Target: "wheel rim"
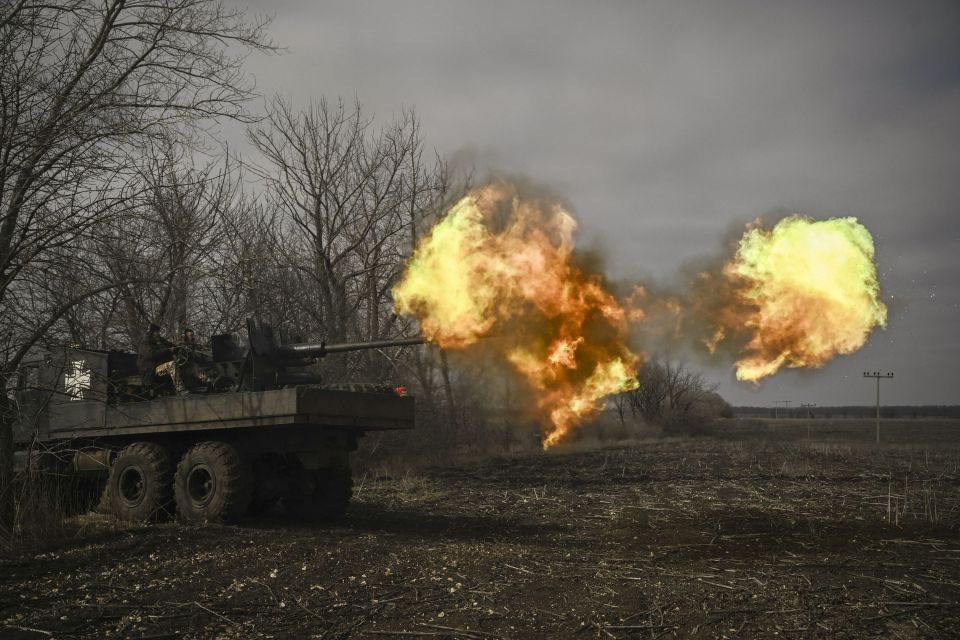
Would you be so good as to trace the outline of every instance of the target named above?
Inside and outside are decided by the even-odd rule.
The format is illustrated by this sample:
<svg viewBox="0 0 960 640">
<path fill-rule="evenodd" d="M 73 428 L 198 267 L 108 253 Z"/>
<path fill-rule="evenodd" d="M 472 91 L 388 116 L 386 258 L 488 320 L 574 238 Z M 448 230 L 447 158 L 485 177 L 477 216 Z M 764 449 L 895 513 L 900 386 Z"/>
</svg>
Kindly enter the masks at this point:
<svg viewBox="0 0 960 640">
<path fill-rule="evenodd" d="M 121 472 L 118 483 L 118 492 L 125 506 L 131 508 L 138 506 L 144 499 L 146 484 L 146 478 L 140 469 L 135 466 L 131 466 L 126 468 Z"/>
<path fill-rule="evenodd" d="M 187 493 L 190 500 L 193 505 L 198 508 L 204 507 L 209 503 L 216 491 L 216 478 L 209 467 L 204 464 L 198 464 L 191 469 L 187 477 L 186 483 Z"/>
</svg>

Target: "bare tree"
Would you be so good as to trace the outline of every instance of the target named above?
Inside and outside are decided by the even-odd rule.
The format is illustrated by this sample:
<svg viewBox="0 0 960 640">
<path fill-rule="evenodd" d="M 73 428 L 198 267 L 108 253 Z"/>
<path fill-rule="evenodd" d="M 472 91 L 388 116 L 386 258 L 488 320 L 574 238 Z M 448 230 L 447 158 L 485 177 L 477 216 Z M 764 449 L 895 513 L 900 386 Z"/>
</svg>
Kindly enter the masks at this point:
<svg viewBox="0 0 960 640">
<path fill-rule="evenodd" d="M 711 390 L 702 373 L 691 370 L 682 362 L 666 360 L 662 366 L 662 370 L 666 392 L 666 411 L 671 415 L 688 415 L 694 406 L 701 398 L 705 391 Z"/>
<path fill-rule="evenodd" d="M 286 269 L 283 287 L 298 293 L 289 297 L 297 304 L 297 327 L 333 342 L 355 339 L 379 339 L 398 335 L 397 317 L 392 313 L 390 291 L 400 273 L 409 248 L 410 228 L 429 210 L 440 187 L 440 169 L 424 162 L 418 121 L 409 111 L 382 129 L 374 129 L 372 122 L 364 117 L 358 104 L 349 107 L 341 101 L 333 104 L 323 100 L 299 112 L 279 97 L 270 107 L 266 124 L 250 129 L 250 139 L 265 160 L 260 172 L 267 185 L 268 203 L 282 215 L 284 235 L 280 246 L 282 262 Z M 352 358 L 354 373 L 381 376 L 383 360 L 368 352 Z M 346 367 L 334 367 L 339 375 L 351 376 Z"/>
<path fill-rule="evenodd" d="M 209 280 L 221 277 L 217 256 L 224 237 L 225 220 L 240 203 L 239 180 L 229 165 L 212 162 L 198 168 L 182 149 L 164 145 L 149 155 L 139 177 L 145 193 L 142 206 L 122 220 L 113 222 L 98 237 L 98 253 L 103 256 L 113 281 L 134 283 L 121 285 L 114 293 L 122 304 L 121 312 L 103 320 L 121 321 L 126 344 L 136 344 L 148 322 L 155 322 L 172 330 L 181 330 L 188 325 L 205 325 L 211 322 L 203 291 Z M 151 280 L 156 281 L 147 286 L 139 284 Z"/>
<path fill-rule="evenodd" d="M 288 315 L 294 303 L 285 296 L 283 269 L 278 261 L 280 241 L 278 215 L 252 199 L 241 198 L 222 213 L 220 241 L 212 254 L 213 264 L 211 268 L 216 276 L 202 280 L 202 296 L 206 306 L 209 333 L 220 333 L 238 330 L 247 318 L 257 316 L 277 326 L 285 326 L 290 320 Z"/>
<path fill-rule="evenodd" d="M 219 117 L 252 120 L 243 107 L 254 89 L 241 70 L 247 52 L 272 48 L 265 35 L 266 20 L 248 21 L 240 9 L 228 9 L 216 0 L 69 0 L 53 4 L 16 0 L 0 7 L 0 317 L 9 318 L 26 309 L 34 319 L 6 337 L 0 365 L 0 500 L 0 536 L 12 526 L 12 427 L 7 390 L 10 375 L 33 347 L 72 307 L 99 289 L 76 291 L 47 305 L 31 297 L 48 261 L 64 256 L 97 225 L 127 212 L 139 194 L 128 188 L 135 159 L 146 141 L 178 134 L 186 138 L 202 120 Z"/>
<path fill-rule="evenodd" d="M 700 430 L 709 421 L 723 414 L 728 406 L 715 391 L 715 386 L 708 383 L 702 373 L 691 369 L 681 361 L 651 359 L 643 365 L 637 375 L 638 383 L 637 387 L 623 395 L 635 417 L 639 417 L 649 424 L 660 424 L 665 430 L 692 432 Z"/>
<path fill-rule="evenodd" d="M 659 421 L 663 416 L 666 401 L 668 396 L 665 368 L 657 360 L 651 360 L 645 363 L 637 375 L 638 381 L 637 387 L 627 393 L 631 410 L 635 416 L 639 415 L 645 422 L 652 423 Z"/>
</svg>

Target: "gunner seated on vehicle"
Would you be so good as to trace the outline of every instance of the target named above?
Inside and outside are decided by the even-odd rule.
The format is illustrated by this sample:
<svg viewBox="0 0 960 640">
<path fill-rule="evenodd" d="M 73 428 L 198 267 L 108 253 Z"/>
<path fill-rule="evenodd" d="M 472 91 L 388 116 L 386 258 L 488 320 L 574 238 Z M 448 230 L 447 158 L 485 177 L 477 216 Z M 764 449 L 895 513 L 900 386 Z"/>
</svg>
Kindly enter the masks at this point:
<svg viewBox="0 0 960 640">
<path fill-rule="evenodd" d="M 139 346 L 138 353 L 138 369 L 146 388 L 153 388 L 158 382 L 158 378 L 166 377 L 172 381 L 176 393 L 185 393 L 186 389 L 181 378 L 178 368 L 173 360 L 174 344 L 162 336 L 160 327 L 156 323 L 151 323 Z"/>
</svg>

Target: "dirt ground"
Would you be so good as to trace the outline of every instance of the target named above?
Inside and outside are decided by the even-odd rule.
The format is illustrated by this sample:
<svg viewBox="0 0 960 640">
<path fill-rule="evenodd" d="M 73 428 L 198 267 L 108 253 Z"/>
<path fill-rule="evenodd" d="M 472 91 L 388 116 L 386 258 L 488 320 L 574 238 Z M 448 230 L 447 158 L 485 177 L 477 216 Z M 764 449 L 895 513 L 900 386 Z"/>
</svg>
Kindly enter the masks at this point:
<svg viewBox="0 0 960 640">
<path fill-rule="evenodd" d="M 960 424 L 901 421 L 884 427 L 891 443 L 874 449 L 859 422 L 815 424 L 808 441 L 803 423 L 736 422 L 712 438 L 640 440 L 614 448 L 555 452 L 436 467 L 394 477 L 359 475 L 351 514 L 335 526 L 297 526 L 276 518 L 229 526 L 184 527 L 175 523 L 121 528 L 102 516 L 88 515 L 76 521 L 83 532 L 71 542 L 21 560 L 0 562 L 0 638 L 621 638 L 726 637 L 921 638 L 956 637 L 960 628 Z M 858 444 L 841 435 L 864 432 Z"/>
</svg>

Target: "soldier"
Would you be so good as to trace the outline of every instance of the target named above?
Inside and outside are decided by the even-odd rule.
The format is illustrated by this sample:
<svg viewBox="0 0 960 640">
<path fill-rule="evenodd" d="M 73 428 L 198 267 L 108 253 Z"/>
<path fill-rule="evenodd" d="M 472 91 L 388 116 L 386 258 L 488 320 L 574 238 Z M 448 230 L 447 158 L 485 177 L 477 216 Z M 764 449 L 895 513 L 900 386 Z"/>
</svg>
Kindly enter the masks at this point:
<svg viewBox="0 0 960 640">
<path fill-rule="evenodd" d="M 173 361 L 173 343 L 162 336 L 158 325 L 151 323 L 138 349 L 138 369 L 145 385 L 149 388 L 156 384 L 158 376 L 165 376 L 171 379 L 177 393 L 185 393 L 185 388 L 180 377 L 178 369 Z"/>
<path fill-rule="evenodd" d="M 205 355 L 197 342 L 194 331 L 188 327 L 183 330 L 180 354 L 176 361 L 180 364 L 178 373 L 182 385 L 189 391 L 196 391 L 198 387 L 206 385 L 209 380 L 204 366 L 209 365 L 210 361 Z"/>
</svg>

